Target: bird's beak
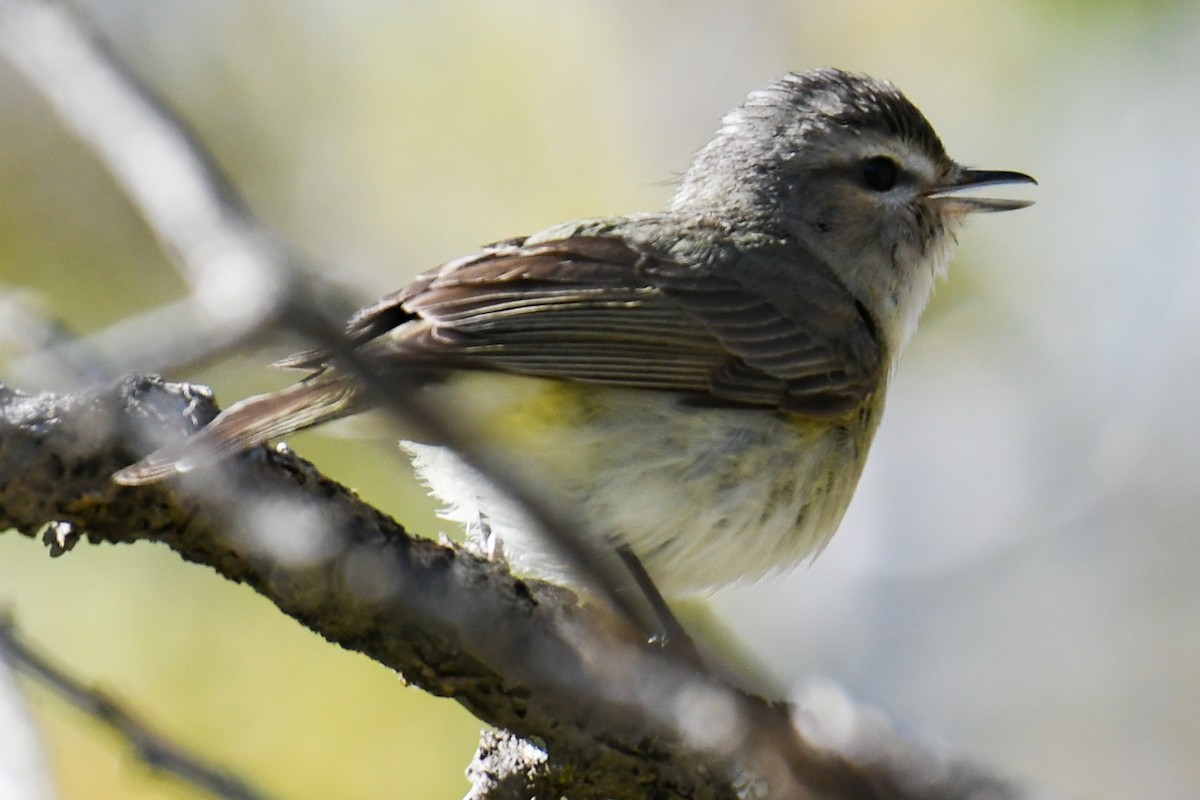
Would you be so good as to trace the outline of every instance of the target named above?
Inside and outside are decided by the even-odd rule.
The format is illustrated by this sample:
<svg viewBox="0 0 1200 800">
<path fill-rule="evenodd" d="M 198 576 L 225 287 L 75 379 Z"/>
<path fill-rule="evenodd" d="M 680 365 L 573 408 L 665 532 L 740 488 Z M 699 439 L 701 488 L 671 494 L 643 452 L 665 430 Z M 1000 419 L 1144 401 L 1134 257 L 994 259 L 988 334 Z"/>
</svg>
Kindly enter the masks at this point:
<svg viewBox="0 0 1200 800">
<path fill-rule="evenodd" d="M 951 183 L 931 188 L 926 192 L 926 196 L 940 200 L 944 206 L 960 213 L 1007 211 L 1026 207 L 1033 204 L 1033 200 L 1017 200 L 960 196 L 956 193 L 975 187 L 1008 184 L 1037 184 L 1037 180 L 1021 172 L 962 169 Z"/>
</svg>

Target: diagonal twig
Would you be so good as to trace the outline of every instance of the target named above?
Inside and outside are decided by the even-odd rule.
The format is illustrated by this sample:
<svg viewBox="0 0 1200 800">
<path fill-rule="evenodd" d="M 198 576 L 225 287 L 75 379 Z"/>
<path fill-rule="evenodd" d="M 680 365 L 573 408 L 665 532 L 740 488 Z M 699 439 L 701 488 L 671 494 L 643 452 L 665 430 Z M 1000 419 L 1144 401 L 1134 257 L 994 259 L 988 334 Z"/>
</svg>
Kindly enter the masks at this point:
<svg viewBox="0 0 1200 800">
<path fill-rule="evenodd" d="M 16 670 L 48 686 L 52 692 L 80 710 L 99 721 L 127 742 L 140 760 L 150 767 L 168 773 L 223 800 L 268 800 L 268 796 L 231 773 L 204 761 L 180 745 L 172 742 L 128 711 L 114 698 L 101 690 L 85 685 L 26 644 L 7 615 L 0 615 L 0 656 Z"/>
<path fill-rule="evenodd" d="M 533 492 L 518 483 L 427 405 L 407 392 L 402 378 L 382 375 L 347 344 L 340 325 L 350 304 L 317 280 L 298 255 L 256 219 L 184 123 L 114 57 L 102 40 L 56 0 L 0 0 L 0 47 L 51 104 L 64 123 L 92 149 L 123 188 L 190 285 L 192 294 L 182 305 L 111 329 L 74 347 L 41 353 L 23 366 L 27 376 L 40 360 L 47 372 L 59 375 L 95 351 L 104 353 L 121 372 L 146 366 L 129 363 L 129 353 L 145 353 L 147 342 L 163 341 L 174 354 L 191 361 L 225 351 L 270 329 L 290 329 L 334 354 L 340 366 L 358 379 L 378 403 L 405 426 L 450 447 L 522 507 L 566 563 L 627 622 L 650 636 L 658 630 L 657 618 L 615 557 L 586 539 Z M 195 322 L 180 332 L 187 319 Z M 158 358 L 156 368 L 168 367 Z"/>
</svg>

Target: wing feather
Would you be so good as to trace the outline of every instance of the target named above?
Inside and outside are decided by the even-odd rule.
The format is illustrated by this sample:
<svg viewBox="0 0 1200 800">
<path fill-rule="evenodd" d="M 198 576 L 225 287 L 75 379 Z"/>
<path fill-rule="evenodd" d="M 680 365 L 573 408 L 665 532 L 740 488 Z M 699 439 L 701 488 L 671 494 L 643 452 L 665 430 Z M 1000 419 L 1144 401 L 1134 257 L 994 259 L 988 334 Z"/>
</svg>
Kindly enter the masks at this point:
<svg viewBox="0 0 1200 800">
<path fill-rule="evenodd" d="M 775 407 L 824 417 L 844 413 L 860 404 L 875 387 L 882 357 L 871 323 L 846 289 L 808 252 L 753 257 L 734 251 L 732 260 L 692 264 L 682 257 L 643 248 L 620 235 L 568 235 L 536 241 L 510 240 L 446 264 L 356 314 L 347 331 L 366 357 L 388 368 L 487 369 L 645 389 L 685 392 L 700 402 Z M 281 362 L 284 366 L 322 369 L 326 362 L 320 353 L 304 353 Z"/>
</svg>

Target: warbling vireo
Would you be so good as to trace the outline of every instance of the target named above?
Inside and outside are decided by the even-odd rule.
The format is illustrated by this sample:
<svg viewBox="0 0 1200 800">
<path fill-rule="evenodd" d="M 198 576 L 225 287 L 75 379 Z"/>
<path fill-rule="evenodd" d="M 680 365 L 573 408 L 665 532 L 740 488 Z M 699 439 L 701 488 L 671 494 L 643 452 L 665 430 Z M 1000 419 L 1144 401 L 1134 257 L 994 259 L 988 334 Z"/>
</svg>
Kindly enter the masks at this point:
<svg viewBox="0 0 1200 800">
<path fill-rule="evenodd" d="M 570 222 L 448 262 L 354 316 L 347 333 L 364 361 L 383 371 L 401 371 L 458 427 L 531 491 L 599 540 L 629 548 L 668 596 L 700 591 L 784 571 L 820 549 L 838 526 L 858 480 L 882 411 L 888 379 L 950 254 L 959 224 L 971 212 L 1017 209 L 1029 202 L 963 196 L 959 191 L 984 185 L 1035 182 L 1022 173 L 972 170 L 953 162 L 925 117 L 892 84 L 832 69 L 784 75 L 725 116 L 715 137 L 699 152 L 665 212 Z M 300 384 L 236 403 L 181 448 L 164 450 L 117 474 L 123 484 L 147 483 L 321 422 L 365 410 L 366 394 L 327 354 L 309 352 L 281 363 L 310 371 Z M 474 536 L 497 535 L 517 568 L 568 579 L 513 505 L 452 453 L 435 444 L 405 443 L 433 492 Z"/>
</svg>

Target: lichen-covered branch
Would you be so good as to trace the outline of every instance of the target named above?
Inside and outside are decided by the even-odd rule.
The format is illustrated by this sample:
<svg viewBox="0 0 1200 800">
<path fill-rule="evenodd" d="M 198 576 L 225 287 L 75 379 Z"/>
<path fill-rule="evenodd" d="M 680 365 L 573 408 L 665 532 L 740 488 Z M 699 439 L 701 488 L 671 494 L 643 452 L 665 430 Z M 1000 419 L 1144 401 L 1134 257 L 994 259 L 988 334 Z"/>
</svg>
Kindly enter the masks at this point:
<svg viewBox="0 0 1200 800">
<path fill-rule="evenodd" d="M 869 746 L 841 753 L 817 746 L 797 729 L 791 709 L 744 693 L 640 640 L 608 614 L 554 585 L 514 578 L 501 566 L 444 544 L 418 539 L 286 450 L 259 449 L 220 469 L 198 471 L 169 486 L 130 488 L 112 484 L 110 474 L 133 459 L 122 444 L 128 431 L 170 427 L 178 433 L 206 422 L 217 410 L 202 388 L 133 378 L 108 391 L 30 396 L 0 388 L 0 527 L 43 536 L 54 553 L 64 552 L 80 541 L 119 543 L 151 539 L 258 591 L 284 611 L 323 636 L 393 668 L 412 684 L 458 701 L 481 719 L 523 740 L 537 740 L 546 754 L 544 762 L 511 757 L 525 751 L 511 743 L 482 752 L 476 764 L 477 796 L 507 796 L 501 790 L 529 780 L 573 797 L 734 797 L 739 789 L 761 796 L 825 798 L 1013 797 L 1013 789 L 967 768 L 946 764 L 891 734 L 870 730 Z"/>
<path fill-rule="evenodd" d="M 525 736 L 538 736 L 557 754 L 584 759 L 590 777 L 637 774 L 633 785 L 672 787 L 678 796 L 722 796 L 696 761 L 671 754 L 671 742 L 637 706 L 642 662 L 657 655 L 627 639 L 562 589 L 513 579 L 501 567 L 444 545 L 408 537 L 397 523 L 368 507 L 294 455 L 262 449 L 237 462 L 239 486 L 253 485 L 253 493 L 235 493 L 226 506 L 210 506 L 181 486 L 126 489 L 111 482 L 110 473 L 132 459 L 119 444 L 121 432 L 152 418 L 197 424 L 216 413 L 208 397 L 190 387 L 148 380 L 126 382 L 114 391 L 67 396 L 25 396 L 6 390 L 0 398 L 0 527 L 44 535 L 54 552 L 64 552 L 82 536 L 94 543 L 120 543 L 146 539 L 164 543 L 186 559 L 208 565 L 227 578 L 251 585 L 283 610 L 323 636 L 394 668 L 409 682 L 435 694 L 453 697 L 483 720 Z M 316 531 L 321 543 L 302 558 L 280 557 L 270 537 L 308 538 Z M 215 476 L 197 476 L 193 489 Z"/>
</svg>

